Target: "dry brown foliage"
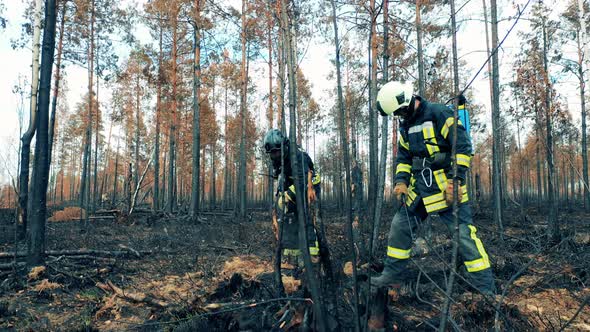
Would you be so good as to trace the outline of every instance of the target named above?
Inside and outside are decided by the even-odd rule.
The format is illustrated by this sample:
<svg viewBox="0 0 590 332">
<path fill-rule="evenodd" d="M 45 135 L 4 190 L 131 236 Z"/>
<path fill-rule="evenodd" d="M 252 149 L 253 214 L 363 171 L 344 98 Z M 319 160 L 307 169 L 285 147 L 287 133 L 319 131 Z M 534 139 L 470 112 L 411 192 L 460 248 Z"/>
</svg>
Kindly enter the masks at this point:
<svg viewBox="0 0 590 332">
<path fill-rule="evenodd" d="M 295 279 L 295 278 L 291 276 L 287 276 L 283 275 L 282 278 L 283 285 L 285 290 L 286 294 L 292 294 L 296 292 L 301 285 L 301 280 Z"/>
<path fill-rule="evenodd" d="M 36 280 L 46 271 L 46 267 L 44 266 L 37 266 L 32 268 L 28 275 L 28 279 L 31 280 Z"/>
<path fill-rule="evenodd" d="M 32 289 L 40 293 L 44 292 L 61 288 L 61 285 L 57 283 L 51 282 L 48 281 L 48 279 L 44 279 Z"/>
<path fill-rule="evenodd" d="M 77 207 L 67 207 L 62 210 L 56 211 L 51 218 L 48 219 L 48 221 L 56 222 L 69 221 L 77 221 L 81 219 L 81 218 L 85 218 L 86 212 L 84 209 Z"/>
<path fill-rule="evenodd" d="M 240 274 L 246 278 L 253 279 L 257 276 L 263 273 L 272 271 L 272 268 L 269 262 L 263 260 L 258 257 L 254 256 L 237 256 L 225 262 L 221 275 L 224 277 L 231 277 L 235 273 Z"/>
<path fill-rule="evenodd" d="M 116 315 L 120 312 L 120 308 L 118 308 L 116 301 L 116 295 L 111 295 L 113 296 L 108 297 L 103 306 L 96 312 L 95 317 L 97 319 L 99 319 L 109 312 L 114 316 L 116 317 Z"/>
</svg>

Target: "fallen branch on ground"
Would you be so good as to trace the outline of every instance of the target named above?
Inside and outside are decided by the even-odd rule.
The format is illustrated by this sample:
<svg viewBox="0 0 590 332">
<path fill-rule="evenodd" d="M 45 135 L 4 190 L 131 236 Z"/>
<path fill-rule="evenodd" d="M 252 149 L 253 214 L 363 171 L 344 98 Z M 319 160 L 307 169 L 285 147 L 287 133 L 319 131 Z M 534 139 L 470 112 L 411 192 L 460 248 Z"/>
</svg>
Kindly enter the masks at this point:
<svg viewBox="0 0 590 332">
<path fill-rule="evenodd" d="M 563 331 L 575 320 L 582 310 L 588 303 L 590 300 L 590 296 L 586 296 L 585 300 L 582 303 L 574 315 L 567 321 L 565 325 L 560 328 L 559 332 Z"/>
<path fill-rule="evenodd" d="M 106 284 L 98 282 L 96 284 L 97 287 L 107 292 L 112 292 L 119 297 L 123 299 L 138 303 L 144 303 L 160 308 L 165 308 L 169 306 L 169 303 L 161 300 L 156 299 L 152 297 L 142 293 L 138 293 L 126 292 L 117 286 L 112 283 L 111 281 L 107 280 Z"/>
<path fill-rule="evenodd" d="M 76 255 L 72 256 L 61 256 L 57 258 L 53 261 L 49 261 L 48 263 L 55 263 L 62 259 L 62 258 L 78 260 L 76 259 L 82 259 L 97 260 L 114 264 L 116 261 L 116 259 L 108 257 L 103 257 L 88 255 Z M 54 256 L 49 256 L 52 257 L 56 257 Z"/>
<path fill-rule="evenodd" d="M 17 267 L 25 266 L 27 264 L 23 262 L 18 262 L 20 263 L 16 263 L 0 264 L 0 270 L 8 270 L 12 269 L 16 266 Z"/>
<path fill-rule="evenodd" d="M 220 303 L 219 306 L 224 306 L 239 305 L 235 307 L 217 311 L 206 312 L 206 313 L 194 315 L 190 317 L 171 321 L 160 322 L 142 323 L 131 322 L 118 320 L 113 320 L 116 322 L 132 325 L 144 327 L 148 326 L 163 325 L 175 324 L 199 318 L 204 317 L 227 313 L 244 309 L 252 308 L 263 305 L 276 302 L 290 301 L 295 302 L 307 302 L 313 305 L 313 301 L 309 298 L 290 298 L 277 298 L 259 302 L 247 303 Z"/>
<path fill-rule="evenodd" d="M 94 213 L 95 215 L 104 214 L 116 214 L 121 213 L 121 211 L 117 209 L 112 209 L 110 210 L 99 210 Z"/>
<path fill-rule="evenodd" d="M 91 220 L 99 220 L 104 219 L 115 220 L 115 217 L 113 216 L 103 215 L 105 216 L 89 216 L 88 219 Z M 77 218 L 73 219 L 69 219 L 72 221 L 81 221 L 86 220 L 83 218 Z"/>
<path fill-rule="evenodd" d="M 170 254 L 176 252 L 164 251 L 138 251 L 131 248 L 125 246 L 121 246 L 121 248 L 126 250 L 115 250 L 111 251 L 103 250 L 49 250 L 45 252 L 46 255 L 51 256 L 79 256 L 84 255 L 107 256 L 123 256 L 131 254 L 135 256 L 140 257 L 143 255 L 160 254 Z M 0 252 L 0 259 L 5 258 L 11 258 L 15 257 L 14 253 Z M 28 253 L 24 252 L 20 252 L 15 256 L 19 257 L 26 257 Z"/>
<path fill-rule="evenodd" d="M 124 250 L 126 250 L 132 252 L 135 256 L 140 257 L 141 257 L 141 254 L 136 250 L 130 247 L 126 246 L 122 244 L 119 244 L 119 247 Z"/>
</svg>

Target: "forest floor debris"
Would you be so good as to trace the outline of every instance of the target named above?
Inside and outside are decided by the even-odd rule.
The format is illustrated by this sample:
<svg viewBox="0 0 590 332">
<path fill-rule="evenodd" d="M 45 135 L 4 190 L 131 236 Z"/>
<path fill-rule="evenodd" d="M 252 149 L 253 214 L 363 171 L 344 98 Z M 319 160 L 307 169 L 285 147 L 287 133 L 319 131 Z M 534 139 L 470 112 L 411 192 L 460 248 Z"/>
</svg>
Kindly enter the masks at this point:
<svg viewBox="0 0 590 332">
<path fill-rule="evenodd" d="M 118 251 L 122 255 L 61 255 L 49 257 L 46 265 L 29 270 L 17 264 L 18 278 L 14 278 L 12 271 L 6 270 L 0 278 L 0 330 L 87 330 L 116 331 L 149 329 L 157 331 L 219 328 L 239 330 L 278 326 L 295 328 L 309 319 L 309 304 L 276 302 L 248 308 L 249 303 L 261 303 L 276 296 L 272 272 L 273 238 L 270 221 L 263 212 L 253 214 L 251 221 L 237 223 L 230 218 L 208 216 L 211 222 L 197 223 L 165 215 L 155 218 L 138 213 L 131 222 L 121 223 L 110 220 L 93 219 L 86 230 L 84 223 L 54 222 L 48 232 L 48 249 L 53 252 L 98 251 Z M 577 213 L 572 222 L 562 224 L 566 240 L 551 248 L 536 231 L 525 225 L 517 215 L 505 225 L 507 237 L 503 243 L 493 231 L 491 216 L 480 212 L 474 221 L 483 228 L 480 233 L 491 257 L 499 289 L 509 287 L 501 308 L 500 323 L 503 328 L 521 330 L 558 330 L 577 314 L 566 330 L 590 330 L 590 307 L 579 307 L 590 294 L 588 286 L 590 282 L 590 244 L 585 238 L 590 232 L 590 215 Z M 388 313 L 371 325 L 402 330 L 430 330 L 437 325 L 438 311 L 429 304 L 440 305 L 444 298 L 434 287 L 427 287 L 429 282 L 422 275 L 420 296 L 390 292 Z M 453 321 L 466 330 L 474 331 L 492 329 L 495 323 L 494 299 L 473 298 L 466 284 L 459 282 L 456 303 L 453 307 Z M 340 312 L 349 312 L 350 284 L 347 243 L 341 217 L 324 218 L 335 270 L 343 280 L 343 291 Z M 447 240 L 441 235 L 444 230 L 434 217 L 430 225 L 436 232 L 430 243 L 436 244 L 427 255 L 415 256 L 415 260 L 442 285 L 444 265 L 438 255 L 448 258 Z M 283 280 L 288 296 L 303 297 L 300 280 L 284 274 Z M 8 255 L 0 256 L 0 262 L 7 264 L 12 261 L 13 244 L 2 242 L 0 249 Z M 528 260 L 533 260 L 529 268 L 509 286 L 507 282 Z M 530 212 L 529 219 L 541 219 L 542 215 Z M 342 328 L 350 327 L 351 321 L 342 321 Z M 380 236 L 380 245 L 384 246 L 385 236 Z M 384 221 L 383 234 L 390 225 Z M 226 313 L 216 311 L 237 309 Z"/>
</svg>

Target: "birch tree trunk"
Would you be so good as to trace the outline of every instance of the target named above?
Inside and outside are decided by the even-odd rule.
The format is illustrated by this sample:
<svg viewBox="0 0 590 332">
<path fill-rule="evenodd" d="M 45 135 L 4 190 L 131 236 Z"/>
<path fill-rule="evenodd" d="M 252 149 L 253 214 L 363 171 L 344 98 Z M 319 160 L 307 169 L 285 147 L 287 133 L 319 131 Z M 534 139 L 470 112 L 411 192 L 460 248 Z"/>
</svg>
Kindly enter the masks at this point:
<svg viewBox="0 0 590 332">
<path fill-rule="evenodd" d="M 37 126 L 37 98 L 39 82 L 39 64 L 40 42 L 42 4 L 42 0 L 36 0 L 35 4 L 34 19 L 32 65 L 32 74 L 30 104 L 30 110 L 29 129 L 22 135 L 21 140 L 22 144 L 20 160 L 19 191 L 19 220 L 22 225 L 19 234 L 19 238 L 24 238 L 27 232 L 28 212 L 28 207 L 30 155 L 30 150 L 31 142 L 35 134 Z"/>
</svg>

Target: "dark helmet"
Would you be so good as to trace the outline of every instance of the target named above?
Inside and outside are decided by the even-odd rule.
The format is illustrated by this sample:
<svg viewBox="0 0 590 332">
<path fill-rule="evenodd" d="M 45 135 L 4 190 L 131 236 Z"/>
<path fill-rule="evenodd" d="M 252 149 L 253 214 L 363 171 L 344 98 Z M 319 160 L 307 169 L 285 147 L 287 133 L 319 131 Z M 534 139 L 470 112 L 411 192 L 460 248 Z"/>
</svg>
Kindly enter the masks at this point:
<svg viewBox="0 0 590 332">
<path fill-rule="evenodd" d="M 274 150 L 280 150 L 283 143 L 288 148 L 289 139 L 284 136 L 280 130 L 276 129 L 272 129 L 267 132 L 264 138 L 263 145 L 266 153 L 270 153 Z"/>
</svg>

